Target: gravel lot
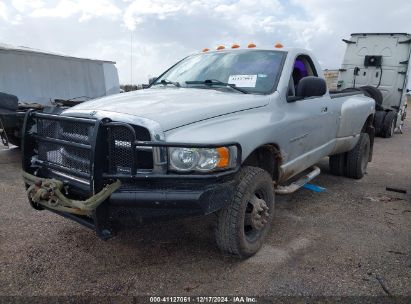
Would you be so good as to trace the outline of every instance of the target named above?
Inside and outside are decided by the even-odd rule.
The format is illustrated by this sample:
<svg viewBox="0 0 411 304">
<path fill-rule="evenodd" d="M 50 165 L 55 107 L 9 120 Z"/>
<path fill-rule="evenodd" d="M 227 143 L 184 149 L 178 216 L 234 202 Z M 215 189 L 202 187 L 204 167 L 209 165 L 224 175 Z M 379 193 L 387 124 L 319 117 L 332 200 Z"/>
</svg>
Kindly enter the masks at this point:
<svg viewBox="0 0 411 304">
<path fill-rule="evenodd" d="M 340 295 L 387 295 L 382 286 L 393 295 L 411 295 L 411 127 L 406 127 L 403 135 L 397 134 L 391 139 L 377 138 L 373 162 L 369 164 L 368 175 L 359 181 L 328 175 L 328 160 L 319 163 L 323 173 L 313 182 L 328 189 L 323 193 L 314 193 L 304 189 L 285 197 L 277 197 L 277 209 L 272 231 L 261 251 L 250 259 L 242 261 L 220 254 L 214 242 L 212 231 L 213 217 L 180 220 L 137 227 L 126 231 L 107 241 L 100 241 L 93 232 L 75 223 L 48 212 L 39 212 L 30 208 L 26 200 L 21 178 L 19 150 L 0 150 L 0 295 L 200 295 Z M 407 194 L 386 191 L 386 185 L 407 189 Z"/>
</svg>

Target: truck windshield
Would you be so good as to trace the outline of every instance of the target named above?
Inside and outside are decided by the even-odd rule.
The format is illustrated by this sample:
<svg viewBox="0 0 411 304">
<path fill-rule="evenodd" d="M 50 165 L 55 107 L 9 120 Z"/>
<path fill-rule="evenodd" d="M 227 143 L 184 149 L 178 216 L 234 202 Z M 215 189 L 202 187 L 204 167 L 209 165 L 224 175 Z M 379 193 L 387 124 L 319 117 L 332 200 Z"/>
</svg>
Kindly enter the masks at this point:
<svg viewBox="0 0 411 304">
<path fill-rule="evenodd" d="M 184 59 L 169 70 L 152 84 L 152 86 L 173 84 L 173 86 L 183 87 L 225 89 L 239 93 L 230 86 L 234 86 L 241 89 L 247 93 L 262 94 L 268 94 L 275 90 L 282 67 L 283 60 L 286 53 L 278 51 L 258 50 L 238 50 L 234 51 L 223 51 L 198 54 L 190 56 Z"/>
</svg>

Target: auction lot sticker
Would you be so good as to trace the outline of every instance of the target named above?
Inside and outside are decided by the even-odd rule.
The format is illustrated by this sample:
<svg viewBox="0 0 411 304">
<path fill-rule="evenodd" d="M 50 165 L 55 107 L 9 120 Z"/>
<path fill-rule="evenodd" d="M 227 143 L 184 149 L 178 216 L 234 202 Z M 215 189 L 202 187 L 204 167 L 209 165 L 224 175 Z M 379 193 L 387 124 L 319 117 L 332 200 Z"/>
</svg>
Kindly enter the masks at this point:
<svg viewBox="0 0 411 304">
<path fill-rule="evenodd" d="M 253 87 L 253 89 L 256 85 L 257 75 L 230 75 L 229 78 L 228 83 L 230 84 L 234 84 L 238 87 Z"/>
</svg>

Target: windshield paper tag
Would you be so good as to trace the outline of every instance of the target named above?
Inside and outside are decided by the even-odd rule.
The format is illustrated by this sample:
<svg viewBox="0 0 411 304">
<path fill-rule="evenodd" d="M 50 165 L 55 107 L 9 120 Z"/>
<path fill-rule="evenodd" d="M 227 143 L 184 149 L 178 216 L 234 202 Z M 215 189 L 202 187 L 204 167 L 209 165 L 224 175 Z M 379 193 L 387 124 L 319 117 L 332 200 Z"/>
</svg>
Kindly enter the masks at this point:
<svg viewBox="0 0 411 304">
<path fill-rule="evenodd" d="M 236 85 L 238 87 L 256 87 L 257 75 L 230 75 L 229 78 L 228 83 Z"/>
</svg>

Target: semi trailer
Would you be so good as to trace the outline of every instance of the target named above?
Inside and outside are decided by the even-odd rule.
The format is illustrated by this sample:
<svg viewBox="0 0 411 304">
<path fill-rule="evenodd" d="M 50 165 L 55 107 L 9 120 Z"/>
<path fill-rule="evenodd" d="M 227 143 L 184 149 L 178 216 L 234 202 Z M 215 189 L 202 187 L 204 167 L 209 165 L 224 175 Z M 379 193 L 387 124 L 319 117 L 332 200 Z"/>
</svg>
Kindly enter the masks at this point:
<svg viewBox="0 0 411 304">
<path fill-rule="evenodd" d="M 21 139 L 21 129 L 25 113 L 30 109 L 52 113 L 59 112 L 66 108 L 87 100 L 118 93 L 120 92 L 119 80 L 115 62 L 74 57 L 23 47 L 19 47 L 0 43 L 0 137 L 5 146 L 9 143 L 19 146 Z"/>
</svg>

